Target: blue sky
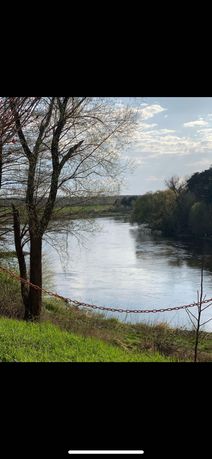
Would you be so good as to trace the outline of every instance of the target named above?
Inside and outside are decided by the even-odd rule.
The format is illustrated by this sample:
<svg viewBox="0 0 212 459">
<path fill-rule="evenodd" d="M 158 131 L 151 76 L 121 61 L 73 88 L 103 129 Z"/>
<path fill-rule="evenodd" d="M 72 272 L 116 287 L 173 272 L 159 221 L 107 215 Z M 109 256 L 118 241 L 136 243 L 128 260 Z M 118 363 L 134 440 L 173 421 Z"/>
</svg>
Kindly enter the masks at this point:
<svg viewBox="0 0 212 459">
<path fill-rule="evenodd" d="M 201 171 L 206 169 L 212 165 L 212 97 L 145 97 L 143 98 L 131 99 L 132 104 L 137 106 L 138 114 L 138 122 L 137 127 L 134 133 L 131 145 L 122 153 L 122 156 L 134 162 L 134 170 L 132 174 L 128 171 L 125 175 L 126 179 L 121 188 L 121 194 L 142 194 L 149 191 L 155 191 L 165 188 L 165 181 L 175 174 L 181 177 L 187 177 L 197 171 Z"/>
</svg>

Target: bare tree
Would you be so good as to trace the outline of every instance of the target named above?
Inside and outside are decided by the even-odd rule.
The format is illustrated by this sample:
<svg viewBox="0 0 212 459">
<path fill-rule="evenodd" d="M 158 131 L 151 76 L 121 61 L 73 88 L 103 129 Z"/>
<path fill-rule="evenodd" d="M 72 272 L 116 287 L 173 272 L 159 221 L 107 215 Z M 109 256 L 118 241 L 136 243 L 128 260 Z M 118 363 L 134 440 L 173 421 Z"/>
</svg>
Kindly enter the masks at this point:
<svg viewBox="0 0 212 459">
<path fill-rule="evenodd" d="M 33 110 L 40 99 L 40 97 L 36 97 L 26 98 L 28 97 L 16 98 L 0 97 L 0 189 L 1 195 L 5 194 L 5 189 L 2 193 L 2 177 L 8 172 L 9 176 L 14 163 L 14 147 L 17 142 L 16 127 L 14 114 L 10 107 L 11 100 L 13 100 L 17 107 L 21 121 L 23 127 L 25 125 L 30 117 Z M 4 205 L 4 200 L 1 199 L 0 204 L 0 227 L 1 243 L 4 243 L 4 237 L 9 231 L 8 225 L 11 221 L 11 217 L 7 205 Z"/>
<path fill-rule="evenodd" d="M 5 151 L 6 159 L 4 156 L 4 152 L 3 150 L 5 146 L 9 147 L 10 145 L 15 143 L 16 130 L 14 114 L 10 107 L 10 101 L 9 99 L 13 100 L 16 105 L 19 112 L 20 119 L 23 126 L 27 123 L 33 109 L 38 102 L 41 97 L 36 97 L 28 98 L 24 97 L 20 98 L 14 97 L 16 98 L 1 97 L 0 100 L 0 189 L 1 189 L 4 158 L 8 164 L 9 160 L 10 154 L 10 149 L 8 148 Z"/>
<path fill-rule="evenodd" d="M 16 143 L 10 151 L 10 156 L 13 160 L 13 165 L 5 169 L 4 177 L 4 188 L 7 193 L 17 196 L 20 200 L 12 204 L 13 225 L 15 245 L 21 277 L 28 279 L 24 248 L 25 244 L 30 243 L 30 271 L 29 278 L 32 283 L 42 287 L 42 239 L 49 226 L 57 196 L 72 195 L 84 196 L 97 189 L 101 192 L 105 191 L 109 179 L 110 184 L 117 178 L 119 171 L 119 161 L 118 152 L 123 143 L 128 141 L 133 124 L 133 114 L 129 109 L 118 106 L 112 100 L 99 98 L 77 97 L 41 97 L 34 105 L 26 123 L 23 119 L 19 98 L 6 98 L 13 118 L 15 122 L 16 134 Z M 25 319 L 32 320 L 39 318 L 42 304 L 41 291 L 22 284 L 22 296 L 25 309 Z M 24 104 L 30 105 L 32 98 L 25 98 Z"/>
<path fill-rule="evenodd" d="M 197 295 L 197 315 L 193 314 L 188 308 L 185 309 L 194 328 L 195 333 L 194 352 L 194 362 L 197 362 L 198 356 L 198 349 L 201 333 L 201 327 L 207 323 L 212 320 L 212 317 L 207 320 L 201 323 L 201 319 L 203 311 L 211 306 L 212 302 L 203 307 L 205 296 L 204 298 L 203 286 L 204 264 L 204 256 L 202 257 L 201 268 L 200 293 L 198 290 Z"/>
<path fill-rule="evenodd" d="M 178 199 L 183 191 L 184 191 L 185 187 L 185 181 L 181 179 L 177 176 L 172 176 L 170 179 L 165 181 L 166 186 L 172 191 L 173 191 L 177 199 Z"/>
</svg>

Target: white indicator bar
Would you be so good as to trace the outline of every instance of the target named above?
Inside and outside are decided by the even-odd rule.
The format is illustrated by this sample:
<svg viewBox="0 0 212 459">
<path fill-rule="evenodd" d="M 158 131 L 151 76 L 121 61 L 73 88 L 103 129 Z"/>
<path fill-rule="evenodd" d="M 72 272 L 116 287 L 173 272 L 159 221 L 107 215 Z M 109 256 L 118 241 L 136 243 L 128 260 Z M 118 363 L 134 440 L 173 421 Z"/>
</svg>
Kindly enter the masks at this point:
<svg viewBox="0 0 212 459">
<path fill-rule="evenodd" d="M 70 450 L 69 449 L 68 454 L 85 454 L 89 455 L 96 454 L 102 454 L 106 455 L 107 454 L 111 455 L 115 454 L 122 455 L 122 454 L 135 455 L 143 454 L 145 452 L 142 450 Z"/>
</svg>

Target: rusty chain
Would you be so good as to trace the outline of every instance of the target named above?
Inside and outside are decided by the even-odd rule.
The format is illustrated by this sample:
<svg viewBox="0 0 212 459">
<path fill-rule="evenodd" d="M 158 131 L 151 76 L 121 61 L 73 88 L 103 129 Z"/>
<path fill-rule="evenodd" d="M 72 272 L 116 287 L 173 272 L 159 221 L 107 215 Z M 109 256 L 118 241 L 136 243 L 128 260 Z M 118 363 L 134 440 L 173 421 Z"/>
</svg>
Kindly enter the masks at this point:
<svg viewBox="0 0 212 459">
<path fill-rule="evenodd" d="M 67 303 L 69 303 L 78 307 L 83 307 L 100 310 L 105 311 L 124 313 L 128 314 L 135 313 L 133 314 L 150 313 L 154 313 L 174 311 L 185 309 L 199 305 L 199 302 L 195 302 L 188 304 L 179 306 L 164 308 L 156 309 L 133 309 L 135 310 L 120 308 L 98 306 L 94 304 L 90 304 L 71 299 L 52 292 L 40 287 L 25 279 L 19 276 L 15 273 L 6 268 L 0 267 L 0 271 L 4 272 L 10 276 L 21 282 L 30 286 L 36 290 L 39 290 L 51 296 L 62 300 Z M 212 298 L 201 301 L 201 304 L 205 304 L 211 302 L 212 302 Z"/>
</svg>

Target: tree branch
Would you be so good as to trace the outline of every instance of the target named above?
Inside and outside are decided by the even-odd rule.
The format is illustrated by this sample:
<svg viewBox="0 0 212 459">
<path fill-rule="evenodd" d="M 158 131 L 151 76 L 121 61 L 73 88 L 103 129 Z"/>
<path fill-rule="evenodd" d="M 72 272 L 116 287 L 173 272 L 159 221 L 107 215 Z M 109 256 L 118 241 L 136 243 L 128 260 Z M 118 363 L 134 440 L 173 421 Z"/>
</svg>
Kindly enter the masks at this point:
<svg viewBox="0 0 212 459">
<path fill-rule="evenodd" d="M 13 99 L 14 98 L 10 98 L 10 104 L 11 110 L 13 114 L 15 119 L 15 123 L 16 127 L 20 142 L 24 151 L 26 156 L 27 156 L 29 159 L 32 153 L 29 147 L 25 137 L 21 126 L 21 122 L 19 114 L 17 110 L 16 109 L 15 103 Z"/>
<path fill-rule="evenodd" d="M 72 156 L 75 151 L 81 146 L 84 141 L 85 140 L 83 140 L 79 142 L 72 147 L 71 147 L 67 153 L 62 159 L 59 165 L 60 171 L 61 171 L 65 164 Z"/>
</svg>

